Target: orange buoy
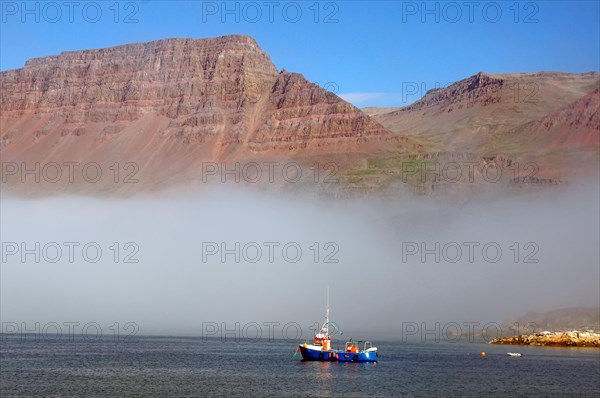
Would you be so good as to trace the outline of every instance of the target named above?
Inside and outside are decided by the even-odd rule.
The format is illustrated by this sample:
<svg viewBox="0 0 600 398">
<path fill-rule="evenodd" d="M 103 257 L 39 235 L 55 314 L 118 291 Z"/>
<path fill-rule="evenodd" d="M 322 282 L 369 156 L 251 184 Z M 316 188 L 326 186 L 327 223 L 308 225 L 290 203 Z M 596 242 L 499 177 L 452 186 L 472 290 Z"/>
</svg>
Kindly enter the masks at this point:
<svg viewBox="0 0 600 398">
<path fill-rule="evenodd" d="M 486 356 L 486 353 L 485 352 L 481 352 L 481 356 L 484 357 Z"/>
</svg>

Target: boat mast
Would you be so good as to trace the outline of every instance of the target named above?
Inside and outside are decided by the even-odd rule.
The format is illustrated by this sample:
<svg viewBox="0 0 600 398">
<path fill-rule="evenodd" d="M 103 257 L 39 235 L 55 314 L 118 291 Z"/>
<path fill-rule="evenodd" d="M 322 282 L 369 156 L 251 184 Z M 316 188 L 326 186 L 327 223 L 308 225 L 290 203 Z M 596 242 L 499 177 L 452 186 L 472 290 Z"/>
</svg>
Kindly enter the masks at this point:
<svg viewBox="0 0 600 398">
<path fill-rule="evenodd" d="M 325 331 L 327 336 L 329 336 L 328 323 L 329 325 L 329 284 L 327 287 L 327 299 L 326 316 Z"/>
</svg>

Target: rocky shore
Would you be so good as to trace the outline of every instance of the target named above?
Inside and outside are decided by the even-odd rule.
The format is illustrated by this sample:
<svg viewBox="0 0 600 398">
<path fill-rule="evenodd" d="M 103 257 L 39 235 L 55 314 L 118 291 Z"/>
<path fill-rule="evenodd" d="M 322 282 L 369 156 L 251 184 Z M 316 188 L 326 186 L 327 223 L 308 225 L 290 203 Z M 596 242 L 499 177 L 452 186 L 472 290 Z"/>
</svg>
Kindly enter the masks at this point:
<svg viewBox="0 0 600 398">
<path fill-rule="evenodd" d="M 527 335 L 523 335 L 499 338 L 490 341 L 489 344 L 525 345 L 540 346 L 576 347 L 593 347 L 600 348 L 600 333 L 591 331 L 575 331 L 553 332 L 544 332 Z"/>
</svg>

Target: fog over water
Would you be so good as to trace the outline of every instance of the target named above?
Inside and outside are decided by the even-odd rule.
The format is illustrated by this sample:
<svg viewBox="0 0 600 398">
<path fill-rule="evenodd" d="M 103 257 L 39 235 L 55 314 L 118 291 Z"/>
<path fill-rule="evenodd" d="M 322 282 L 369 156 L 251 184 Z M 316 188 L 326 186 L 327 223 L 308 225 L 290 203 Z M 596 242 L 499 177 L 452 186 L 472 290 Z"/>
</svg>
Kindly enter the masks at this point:
<svg viewBox="0 0 600 398">
<path fill-rule="evenodd" d="M 566 307 L 599 305 L 599 197 L 597 187 L 575 188 L 474 201 L 461 206 L 422 198 L 403 198 L 393 202 L 376 198 L 321 200 L 310 196 L 248 192 L 238 187 L 224 186 L 202 192 L 180 192 L 123 199 L 98 199 L 87 197 L 59 197 L 29 200 L 5 197 L 2 201 L 1 317 L 3 323 L 94 322 L 104 325 L 137 322 L 140 334 L 172 334 L 201 335 L 203 322 L 233 323 L 296 322 L 303 327 L 303 339 L 311 334 L 308 327 L 324 317 L 326 286 L 330 286 L 331 316 L 349 337 L 400 338 L 402 322 L 500 322 L 531 310 L 540 311 Z M 23 241 L 31 252 L 22 258 Z M 230 250 L 222 260 L 222 242 Z M 81 248 L 89 243 L 86 261 Z M 73 259 L 69 258 L 69 244 L 73 249 Z"/>
</svg>

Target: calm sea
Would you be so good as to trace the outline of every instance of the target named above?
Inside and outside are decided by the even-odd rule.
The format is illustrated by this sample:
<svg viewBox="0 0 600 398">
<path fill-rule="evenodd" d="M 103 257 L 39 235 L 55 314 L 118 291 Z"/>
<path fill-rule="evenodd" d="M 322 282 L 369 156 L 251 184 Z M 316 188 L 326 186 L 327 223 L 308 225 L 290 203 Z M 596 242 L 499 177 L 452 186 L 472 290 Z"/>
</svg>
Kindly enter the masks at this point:
<svg viewBox="0 0 600 398">
<path fill-rule="evenodd" d="M 271 342 L 225 342 L 197 338 L 157 337 L 137 337 L 133 340 L 118 343 L 108 339 L 92 342 L 79 338 L 49 342 L 4 335 L 1 344 L 0 397 L 142 397 L 271 396 L 350 397 L 373 396 L 387 397 L 410 396 L 430 397 L 435 396 L 478 397 L 492 396 L 515 397 L 600 397 L 600 350 L 504 346 L 493 346 L 476 343 L 377 343 L 381 357 L 377 364 L 349 364 L 303 362 L 297 357 L 292 361 L 295 345 L 281 341 Z M 520 359 L 506 356 L 507 351 L 518 351 L 524 354 Z"/>
</svg>

